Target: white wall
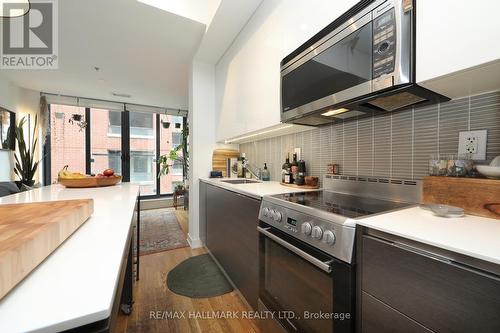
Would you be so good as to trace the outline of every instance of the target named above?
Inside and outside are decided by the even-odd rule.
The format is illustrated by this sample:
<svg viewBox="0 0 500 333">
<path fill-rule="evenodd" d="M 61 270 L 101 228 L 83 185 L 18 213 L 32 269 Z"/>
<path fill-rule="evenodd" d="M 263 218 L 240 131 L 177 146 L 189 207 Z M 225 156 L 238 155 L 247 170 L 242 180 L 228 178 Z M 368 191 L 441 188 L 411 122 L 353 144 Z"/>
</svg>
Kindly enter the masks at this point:
<svg viewBox="0 0 500 333">
<path fill-rule="evenodd" d="M 16 111 L 17 99 L 18 90 L 16 86 L 9 81 L 4 78 L 0 76 L 0 106 L 11 111 Z M 13 154 L 9 151 L 4 150 L 0 150 L 0 181 L 7 181 L 12 180 L 12 164 Z"/>
<path fill-rule="evenodd" d="M 208 64 L 196 61 L 192 63 L 189 91 L 189 115 L 190 137 L 189 135 L 190 155 L 189 180 L 190 180 L 189 195 L 190 206 L 189 213 L 189 226 L 188 241 L 193 248 L 203 246 L 200 239 L 199 214 L 199 177 L 208 177 L 212 164 L 212 152 L 216 146 L 215 141 L 215 105 L 214 101 L 215 91 L 215 68 L 213 64 Z"/>
<path fill-rule="evenodd" d="M 229 49 L 216 66 L 216 100 L 217 126 L 216 139 L 220 141 L 274 125 L 280 123 L 280 61 L 286 56 L 356 3 L 356 0 L 327 1 L 320 0 L 264 0 Z"/>
<path fill-rule="evenodd" d="M 19 121 L 24 115 L 28 114 L 35 115 L 38 111 L 40 94 L 39 92 L 19 87 L 15 84 L 1 76 L 0 77 L 0 106 L 16 113 L 16 121 Z M 13 170 L 13 153 L 9 151 L 0 151 L 0 181 L 8 181 L 14 179 Z M 38 171 L 34 178 L 38 180 Z M 39 150 L 35 153 L 39 156 Z"/>
</svg>

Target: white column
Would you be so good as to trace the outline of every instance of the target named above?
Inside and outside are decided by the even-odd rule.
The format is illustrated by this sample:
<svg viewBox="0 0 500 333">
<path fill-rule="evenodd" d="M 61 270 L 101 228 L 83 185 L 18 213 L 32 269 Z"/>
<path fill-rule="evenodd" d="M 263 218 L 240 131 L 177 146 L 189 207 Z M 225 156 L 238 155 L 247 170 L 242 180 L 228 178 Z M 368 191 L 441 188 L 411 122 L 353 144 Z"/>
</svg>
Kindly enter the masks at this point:
<svg viewBox="0 0 500 333">
<path fill-rule="evenodd" d="M 210 64 L 203 63 L 195 60 L 192 65 L 190 78 L 189 91 L 189 121 L 190 131 L 189 142 L 190 146 L 189 193 L 189 226 L 188 241 L 192 248 L 202 247 L 202 243 L 200 239 L 199 193 L 199 177 L 208 177 L 212 167 L 212 153 L 216 145 L 215 134 L 215 66 Z"/>
</svg>

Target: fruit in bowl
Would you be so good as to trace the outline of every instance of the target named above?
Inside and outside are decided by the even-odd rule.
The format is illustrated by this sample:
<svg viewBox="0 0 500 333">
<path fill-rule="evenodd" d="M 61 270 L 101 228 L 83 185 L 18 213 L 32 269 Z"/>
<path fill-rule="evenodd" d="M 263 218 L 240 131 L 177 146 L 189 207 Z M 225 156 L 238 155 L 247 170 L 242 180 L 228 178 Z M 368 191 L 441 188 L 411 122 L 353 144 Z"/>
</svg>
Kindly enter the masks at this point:
<svg viewBox="0 0 500 333">
<path fill-rule="evenodd" d="M 114 175 L 115 173 L 113 169 L 107 168 L 109 169 L 107 169 L 102 172 L 102 176 L 103 175 L 107 177 L 110 177 Z"/>
<path fill-rule="evenodd" d="M 59 171 L 58 176 L 59 179 L 83 179 L 88 177 L 88 176 L 78 172 L 72 172 L 68 170 L 68 165 L 66 165 Z"/>
</svg>

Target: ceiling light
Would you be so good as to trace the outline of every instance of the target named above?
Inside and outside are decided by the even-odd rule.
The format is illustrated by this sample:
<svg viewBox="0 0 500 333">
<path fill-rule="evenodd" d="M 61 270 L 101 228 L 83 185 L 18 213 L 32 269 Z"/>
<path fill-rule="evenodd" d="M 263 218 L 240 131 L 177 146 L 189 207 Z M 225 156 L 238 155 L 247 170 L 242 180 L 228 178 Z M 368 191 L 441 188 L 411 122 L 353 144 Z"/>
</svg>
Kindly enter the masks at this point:
<svg viewBox="0 0 500 333">
<path fill-rule="evenodd" d="M 23 16 L 29 12 L 31 6 L 29 0 L 0 0 L 0 17 L 5 18 L 10 18 Z M 4 13 L 4 9 L 6 9 L 5 11 Z"/>
<path fill-rule="evenodd" d="M 116 93 L 112 93 L 112 95 L 116 97 L 131 98 L 131 95 L 130 94 Z"/>
<path fill-rule="evenodd" d="M 343 108 L 339 108 L 341 109 L 336 109 L 327 111 L 326 113 L 323 113 L 320 115 L 325 116 L 333 116 L 350 111 L 349 109 Z"/>
</svg>

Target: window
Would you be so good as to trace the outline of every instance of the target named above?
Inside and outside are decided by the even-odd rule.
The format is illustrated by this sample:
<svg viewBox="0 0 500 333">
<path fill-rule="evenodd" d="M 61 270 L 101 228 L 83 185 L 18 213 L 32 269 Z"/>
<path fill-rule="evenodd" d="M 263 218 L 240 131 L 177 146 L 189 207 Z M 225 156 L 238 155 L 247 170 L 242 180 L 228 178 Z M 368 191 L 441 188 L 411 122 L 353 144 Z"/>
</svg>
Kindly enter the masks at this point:
<svg viewBox="0 0 500 333">
<path fill-rule="evenodd" d="M 155 196 L 172 194 L 176 184 L 183 184 L 183 166 L 181 161 L 168 161 L 172 165 L 168 175 L 158 177 L 158 171 L 157 156 L 169 154 L 171 150 L 182 144 L 182 128 L 185 122 L 185 118 L 178 116 L 124 111 L 124 112 L 93 108 L 87 108 L 63 105 L 50 104 L 49 108 L 50 112 L 51 128 L 49 158 L 45 160 L 47 168 L 45 182 L 47 184 L 57 181 L 57 174 L 65 165 L 69 165 L 69 170 L 84 173 L 99 174 L 109 167 L 124 177 L 124 181 L 128 181 L 140 185 L 141 196 Z M 83 130 L 67 121 L 75 114 L 79 115 L 89 122 L 87 127 Z M 168 127 L 156 121 L 171 123 Z M 182 157 L 182 150 L 177 153 Z M 127 124 L 129 128 L 125 131 Z"/>
<path fill-rule="evenodd" d="M 122 113 L 123 112 L 113 111 L 107 111 L 108 113 L 108 120 L 109 124 L 108 129 L 108 135 L 111 136 L 117 136 L 117 137 L 121 136 Z M 95 109 L 92 109 L 93 114 Z M 91 116 L 92 120 L 95 117 Z"/>
<path fill-rule="evenodd" d="M 184 123 L 184 118 L 175 116 L 165 115 L 160 115 L 160 123 L 170 123 L 169 127 L 160 126 L 160 155 L 168 155 L 171 150 L 182 144 L 182 127 Z M 160 194 L 173 193 L 176 184 L 183 184 L 183 172 L 182 163 L 179 161 L 170 162 L 172 165 L 169 174 L 160 177 Z M 178 155 L 182 157 L 182 150 L 178 151 Z M 176 124 L 180 125 L 180 128 L 176 128 Z"/>
<path fill-rule="evenodd" d="M 157 195 L 157 180 L 156 147 L 156 116 L 150 113 L 129 112 L 130 126 L 130 138 L 129 142 L 130 146 L 130 182 L 141 184 L 141 195 Z"/>
<path fill-rule="evenodd" d="M 182 133 L 177 132 L 173 132 L 175 133 L 172 133 L 172 148 L 175 148 L 182 144 Z"/>
<path fill-rule="evenodd" d="M 132 172 L 135 173 L 151 173 L 151 163 L 154 155 L 153 152 L 132 152 L 133 156 L 132 167 Z"/>
<path fill-rule="evenodd" d="M 50 127 L 51 131 L 50 140 L 50 179 L 45 179 L 45 184 L 51 184 L 57 182 L 59 172 L 64 166 L 68 165 L 68 170 L 76 172 L 86 173 L 86 159 L 85 154 L 86 150 L 85 137 L 85 130 L 81 130 L 79 126 L 68 121 L 75 115 L 80 115 L 83 119 L 85 116 L 85 108 L 73 106 L 59 105 L 51 105 L 50 110 L 51 114 L 50 119 Z"/>
<path fill-rule="evenodd" d="M 183 163 L 180 161 L 175 161 L 172 166 L 172 174 L 175 175 L 182 175 L 183 173 Z"/>
<path fill-rule="evenodd" d="M 108 167 L 114 170 L 118 173 L 121 174 L 121 153 L 120 151 L 110 150 L 108 152 L 109 161 L 108 159 Z"/>
<path fill-rule="evenodd" d="M 153 114 L 132 112 L 130 114 L 130 134 L 132 137 L 143 138 L 151 138 L 155 135 L 153 133 L 154 123 L 153 118 Z"/>
</svg>

